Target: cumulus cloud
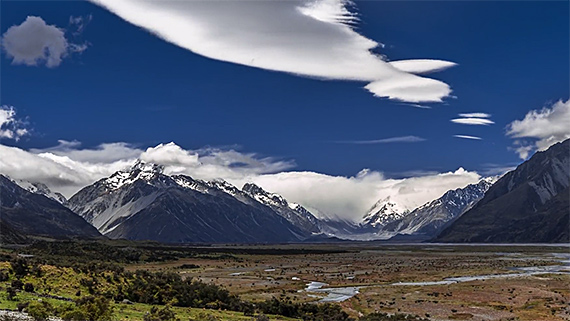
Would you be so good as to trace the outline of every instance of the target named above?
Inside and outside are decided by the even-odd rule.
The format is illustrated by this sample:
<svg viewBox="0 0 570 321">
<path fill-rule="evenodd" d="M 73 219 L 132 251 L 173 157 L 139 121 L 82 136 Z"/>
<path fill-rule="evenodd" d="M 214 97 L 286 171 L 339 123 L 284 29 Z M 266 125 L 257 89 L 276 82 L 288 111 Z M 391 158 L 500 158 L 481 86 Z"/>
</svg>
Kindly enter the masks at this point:
<svg viewBox="0 0 570 321">
<path fill-rule="evenodd" d="M 0 107 L 0 139 L 4 138 L 11 139 L 18 141 L 22 136 L 29 134 L 29 130 L 25 128 L 25 122 L 16 118 L 16 112 L 13 106 L 9 106 L 4 105 Z"/>
<path fill-rule="evenodd" d="M 531 140 L 524 140 L 518 139 L 514 142 L 515 146 L 514 149 L 519 155 L 521 159 L 527 159 L 531 152 L 544 150 L 556 143 L 563 141 L 570 138 L 570 100 L 565 101 L 559 100 L 550 106 L 546 106 L 539 110 L 532 110 L 528 112 L 522 120 L 516 120 L 507 125 L 507 135 L 514 138 L 526 138 Z"/>
<path fill-rule="evenodd" d="M 72 52 L 82 52 L 87 48 L 87 44 L 82 44 L 70 43 L 65 35 L 65 30 L 54 25 L 48 25 L 41 17 L 29 16 L 19 25 L 11 26 L 2 36 L 2 46 L 8 57 L 12 58 L 12 64 L 22 64 L 30 66 L 36 66 L 45 65 L 51 68 L 59 66 L 64 58 Z M 84 26 L 82 23 L 81 29 L 82 31 Z"/>
<path fill-rule="evenodd" d="M 113 173 L 128 168 L 138 159 L 165 165 L 166 174 L 186 174 L 195 178 L 208 180 L 217 179 L 224 179 L 229 180 L 254 175 L 272 173 L 289 169 L 294 166 L 294 162 L 281 160 L 269 157 L 260 157 L 254 153 L 243 153 L 231 149 L 205 148 L 194 150 L 186 150 L 173 143 L 162 144 L 144 149 L 139 148 L 123 142 L 102 144 L 93 148 L 82 148 L 80 142 L 60 140 L 57 145 L 49 148 L 24 150 L 14 147 L 0 145 L 0 173 L 5 174 L 15 179 L 20 179 L 36 182 L 42 182 L 67 196 L 71 196 L 81 188 Z"/>
<path fill-rule="evenodd" d="M 355 144 L 373 144 L 396 143 L 408 143 L 421 142 L 427 140 L 423 138 L 416 136 L 402 136 L 398 137 L 393 137 L 381 139 L 373 140 L 361 140 L 343 141 L 339 141 L 336 143 Z"/>
<path fill-rule="evenodd" d="M 285 72 L 307 77 L 370 82 L 365 88 L 377 96 L 408 102 L 440 102 L 451 93 L 450 86 L 441 81 L 416 75 L 438 71 L 454 66 L 452 62 L 428 59 L 388 62 L 370 50 L 382 45 L 361 35 L 354 28 L 359 16 L 349 10 L 347 0 L 236 1 L 155 1 L 133 0 L 90 0 L 106 8 L 132 24 L 142 27 L 164 40 L 198 54 L 214 59 L 269 70 Z"/>
<path fill-rule="evenodd" d="M 162 144 L 144 149 L 137 148 L 125 143 L 113 143 L 103 144 L 94 148 L 82 148 L 79 142 L 60 141 L 58 145 L 48 149 L 36 149 L 27 151 L 19 148 L 0 145 L 0 173 L 8 175 L 12 178 L 45 183 L 51 188 L 69 197 L 83 187 L 90 184 L 119 170 L 127 169 L 139 159 L 164 165 L 166 174 L 185 174 L 198 179 L 212 180 L 221 178 L 239 187 L 248 182 L 254 182 L 269 191 L 279 193 L 291 201 L 301 204 L 322 217 L 339 218 L 346 220 L 359 221 L 367 210 L 378 200 L 389 196 L 401 206 L 410 210 L 442 195 L 449 189 L 459 188 L 478 181 L 481 177 L 475 172 L 467 171 L 461 168 L 452 172 L 443 173 L 423 172 L 414 177 L 391 179 L 387 178 L 380 172 L 365 169 L 352 177 L 336 176 L 306 171 L 290 171 L 294 166 L 294 162 L 256 155 L 252 153 L 244 153 L 230 149 L 205 148 L 194 150 L 187 150 L 173 143 Z"/>
<path fill-rule="evenodd" d="M 478 140 L 482 140 L 482 138 L 481 137 L 466 135 L 453 135 L 453 137 L 465 139 Z"/>
</svg>

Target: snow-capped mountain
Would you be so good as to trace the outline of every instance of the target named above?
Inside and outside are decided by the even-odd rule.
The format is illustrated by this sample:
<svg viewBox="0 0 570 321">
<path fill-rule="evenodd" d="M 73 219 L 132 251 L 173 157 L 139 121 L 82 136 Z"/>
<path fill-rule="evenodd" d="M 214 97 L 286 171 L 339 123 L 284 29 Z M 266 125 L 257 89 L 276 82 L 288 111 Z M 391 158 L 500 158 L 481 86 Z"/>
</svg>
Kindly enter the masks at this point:
<svg viewBox="0 0 570 321">
<path fill-rule="evenodd" d="M 570 138 L 550 147 L 546 150 L 535 153 L 531 158 L 520 165 L 514 170 L 507 173 L 491 186 L 483 198 L 439 234 L 435 241 L 442 242 L 522 242 L 526 243 L 537 242 L 562 242 L 566 243 L 570 241 L 569 217 L 570 209 L 570 156 L 568 152 L 570 148 Z"/>
<path fill-rule="evenodd" d="M 269 207 L 257 201 L 231 184 L 221 180 L 207 182 L 182 175 L 164 175 L 162 166 L 139 161 L 129 170 L 117 172 L 107 178 L 102 179 L 90 186 L 86 187 L 69 199 L 69 207 L 95 226 L 102 233 L 112 238 L 149 239 L 165 242 L 285 242 L 302 240 L 309 234 L 292 224 Z"/>
<path fill-rule="evenodd" d="M 380 228 L 386 225 L 403 217 L 410 212 L 408 210 L 394 201 L 389 197 L 380 200 L 372 206 L 370 210 L 366 214 L 363 218 L 362 223 L 363 226 L 370 226 L 376 228 Z"/>
<path fill-rule="evenodd" d="M 22 188 L 32 193 L 42 195 L 47 197 L 60 203 L 64 205 L 67 203 L 67 199 L 61 193 L 51 191 L 48 186 L 42 183 L 38 182 L 32 182 L 24 180 L 11 180 Z"/>
<path fill-rule="evenodd" d="M 383 230 L 387 232 L 391 232 L 408 235 L 413 234 L 420 234 L 429 237 L 433 236 L 445 225 L 458 217 L 473 206 L 475 203 L 481 199 L 489 188 L 499 177 L 489 177 L 480 180 L 478 183 L 446 192 L 443 196 L 427 203 L 417 208 L 400 218 L 384 226 Z"/>
<path fill-rule="evenodd" d="M 315 216 L 299 204 L 289 202 L 279 194 L 267 192 L 260 187 L 252 183 L 248 183 L 243 186 L 242 191 L 260 203 L 267 206 L 296 226 L 306 231 L 317 234 L 321 232 L 319 221 Z"/>
</svg>

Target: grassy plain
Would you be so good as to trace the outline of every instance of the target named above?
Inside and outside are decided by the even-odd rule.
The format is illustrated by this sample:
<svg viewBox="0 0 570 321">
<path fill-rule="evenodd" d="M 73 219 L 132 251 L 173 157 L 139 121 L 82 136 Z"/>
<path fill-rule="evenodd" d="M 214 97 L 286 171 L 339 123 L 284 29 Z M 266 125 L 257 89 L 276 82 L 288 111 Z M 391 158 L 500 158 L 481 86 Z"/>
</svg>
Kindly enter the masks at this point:
<svg viewBox="0 0 570 321">
<path fill-rule="evenodd" d="M 159 262 L 129 262 L 121 264 L 127 271 L 146 270 L 156 272 L 174 271 L 182 276 L 222 286 L 246 301 L 259 302 L 274 297 L 295 302 L 317 302 L 327 294 L 305 292 L 306 284 L 312 281 L 327 283 L 329 287 L 360 287 L 359 294 L 338 304 L 354 318 L 376 311 L 381 312 L 414 314 L 434 320 L 542 320 L 547 321 L 570 320 L 570 274 L 539 274 L 520 277 L 498 278 L 448 284 L 422 285 L 393 285 L 398 282 L 440 281 L 449 277 L 518 273 L 514 269 L 520 267 L 561 265 L 561 259 L 552 253 L 569 253 L 569 246 L 471 246 L 422 244 L 402 245 L 379 243 L 341 243 L 335 244 L 242 245 L 173 247 L 161 246 L 161 251 L 169 254 Z M 88 294 L 88 287 L 80 280 L 93 276 L 74 269 L 47 264 L 42 266 L 42 277 L 28 275 L 21 281 L 34 284 L 35 293 L 18 292 L 18 301 L 7 300 L 6 290 L 12 280 L 0 282 L 0 309 L 15 309 L 18 302 L 37 299 L 39 293 L 74 299 L 79 296 Z M 253 320 L 242 313 L 192 308 L 172 307 L 179 320 L 200 319 L 225 320 Z M 118 320 L 142 320 L 143 315 L 150 310 L 150 305 L 137 303 L 127 304 L 118 302 L 113 304 Z M 111 291 L 116 287 L 117 280 L 109 272 L 99 274 L 97 287 L 100 292 Z M 116 242 L 111 245 L 121 248 L 136 248 L 137 244 Z M 57 306 L 69 302 L 45 297 L 43 299 Z M 26 248 L 15 250 L 4 250 L 4 255 L 26 252 Z M 2 262 L 0 271 L 10 269 L 9 262 Z M 269 316 L 273 320 L 293 320 L 280 316 Z M 153 248 L 145 245 L 145 251 Z"/>
<path fill-rule="evenodd" d="M 315 302 L 327 294 L 305 292 L 306 283 L 313 281 L 324 282 L 333 287 L 361 286 L 360 293 L 351 299 L 339 303 L 351 315 L 356 316 L 376 311 L 392 313 L 406 313 L 429 317 L 434 320 L 570 320 L 570 274 L 543 274 L 520 277 L 481 280 L 443 285 L 409 286 L 391 285 L 398 282 L 439 281 L 449 277 L 473 276 L 495 274 L 517 273 L 513 268 L 535 266 L 560 265 L 560 258 L 553 257 L 552 253 L 569 253 L 570 247 L 532 246 L 461 246 L 420 244 L 402 245 L 371 243 L 351 243 L 346 244 L 296 245 L 237 247 L 246 250 L 251 248 L 275 250 L 276 254 L 234 254 L 235 258 L 221 261 L 197 257 L 168 262 L 130 265 L 126 269 L 146 269 L 155 271 L 175 269 L 183 275 L 223 286 L 244 298 L 255 301 L 276 297 L 287 298 L 295 302 Z M 310 250 L 334 250 L 338 253 L 282 254 L 278 251 L 299 248 Z M 200 268 L 184 269 L 180 266 L 194 264 Z"/>
</svg>

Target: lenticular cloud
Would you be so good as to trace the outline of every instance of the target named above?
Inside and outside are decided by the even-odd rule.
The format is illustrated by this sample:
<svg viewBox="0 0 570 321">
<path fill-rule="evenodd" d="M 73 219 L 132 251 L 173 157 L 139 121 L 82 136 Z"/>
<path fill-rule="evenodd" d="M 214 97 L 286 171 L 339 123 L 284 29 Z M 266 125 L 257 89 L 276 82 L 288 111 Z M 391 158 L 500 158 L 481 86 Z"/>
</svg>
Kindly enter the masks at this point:
<svg viewBox="0 0 570 321">
<path fill-rule="evenodd" d="M 378 43 L 357 33 L 352 27 L 358 20 L 357 16 L 347 9 L 347 0 L 317 0 L 217 1 L 179 1 L 173 0 L 159 1 L 137 0 L 90 0 L 104 7 L 131 23 L 147 30 L 168 42 L 210 58 L 263 69 L 285 72 L 309 77 L 369 82 L 367 89 L 377 96 L 408 102 L 440 102 L 452 92 L 447 83 L 416 75 L 439 71 L 455 65 L 454 63 L 439 60 L 421 59 L 389 63 L 371 51 Z"/>
</svg>

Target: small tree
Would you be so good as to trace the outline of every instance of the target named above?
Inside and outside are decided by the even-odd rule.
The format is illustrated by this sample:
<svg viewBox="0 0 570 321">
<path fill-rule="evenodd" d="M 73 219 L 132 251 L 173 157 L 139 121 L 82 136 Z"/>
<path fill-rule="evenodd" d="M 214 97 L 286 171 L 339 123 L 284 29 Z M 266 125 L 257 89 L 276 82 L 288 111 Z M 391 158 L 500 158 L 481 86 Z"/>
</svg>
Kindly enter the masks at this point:
<svg viewBox="0 0 570 321">
<path fill-rule="evenodd" d="M 25 283 L 24 286 L 24 291 L 32 293 L 33 291 L 34 293 L 34 287 L 32 283 Z"/>
<path fill-rule="evenodd" d="M 11 261 L 11 268 L 16 277 L 19 278 L 26 276 L 29 272 L 29 268 L 25 259 L 21 258 L 17 258 Z"/>
<path fill-rule="evenodd" d="M 20 290 L 22 289 L 24 284 L 21 280 L 17 279 L 11 282 L 11 287 L 15 288 L 16 289 Z"/>
<path fill-rule="evenodd" d="M 7 296 L 8 300 L 15 300 L 16 294 L 17 294 L 16 289 L 12 287 L 8 287 L 6 291 L 7 292 Z"/>
</svg>

